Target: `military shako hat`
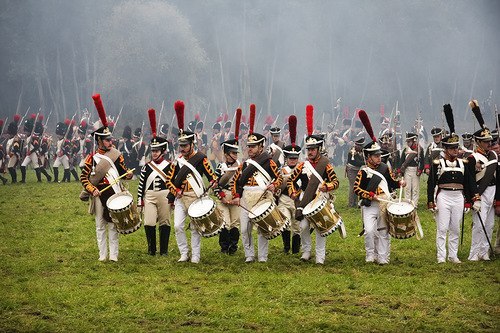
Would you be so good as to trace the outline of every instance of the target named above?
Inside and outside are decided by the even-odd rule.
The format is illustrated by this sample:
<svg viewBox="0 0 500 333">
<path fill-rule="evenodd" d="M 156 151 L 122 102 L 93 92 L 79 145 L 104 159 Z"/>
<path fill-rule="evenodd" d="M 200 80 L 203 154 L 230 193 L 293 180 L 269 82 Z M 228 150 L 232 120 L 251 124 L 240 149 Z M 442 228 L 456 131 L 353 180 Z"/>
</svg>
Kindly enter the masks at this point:
<svg viewBox="0 0 500 333">
<path fill-rule="evenodd" d="M 281 129 L 278 127 L 271 127 L 270 130 L 269 130 L 272 135 L 277 135 L 281 133 Z"/>
<path fill-rule="evenodd" d="M 475 140 L 478 141 L 492 141 L 493 139 L 491 132 L 487 127 L 484 127 L 484 128 L 477 130 L 473 135 Z"/>
<path fill-rule="evenodd" d="M 462 136 L 462 140 L 465 141 L 469 141 L 473 139 L 473 135 L 467 132 L 465 133 L 463 133 Z"/>
<path fill-rule="evenodd" d="M 166 139 L 162 137 L 156 136 L 157 137 L 153 137 L 150 142 L 150 146 L 151 150 L 162 150 L 162 151 L 166 150 L 167 146 L 167 142 L 168 143 Z"/>
<path fill-rule="evenodd" d="M 247 146 L 257 145 L 262 143 L 263 144 L 266 138 L 265 137 L 265 136 L 259 133 L 256 133 L 254 132 L 248 135 L 247 143 Z"/>
<path fill-rule="evenodd" d="M 406 138 L 407 142 L 409 140 L 416 140 L 417 138 L 417 134 L 411 132 L 407 132 L 406 134 Z"/>
<path fill-rule="evenodd" d="M 442 143 L 445 148 L 458 148 L 459 144 L 460 138 L 457 134 L 453 133 L 449 134 L 451 135 L 448 135 L 442 139 Z"/>
<path fill-rule="evenodd" d="M 239 150 L 238 140 L 236 139 L 230 139 L 221 143 L 221 147 L 222 147 L 224 153 L 235 152 L 237 153 Z"/>
<path fill-rule="evenodd" d="M 285 157 L 287 158 L 292 157 L 298 158 L 301 152 L 301 147 L 296 145 L 288 145 L 283 148 L 283 152 Z"/>
<path fill-rule="evenodd" d="M 363 136 L 359 136 L 354 139 L 354 141 L 355 145 L 362 146 L 365 142 L 365 137 Z"/>
<path fill-rule="evenodd" d="M 381 154 L 381 148 L 379 144 L 375 141 L 371 141 L 371 142 L 364 146 L 363 149 L 364 152 L 366 156 L 372 155 Z"/>
<path fill-rule="evenodd" d="M 434 136 L 442 135 L 443 131 L 441 128 L 437 128 L 435 127 L 431 129 L 431 135 Z"/>
</svg>

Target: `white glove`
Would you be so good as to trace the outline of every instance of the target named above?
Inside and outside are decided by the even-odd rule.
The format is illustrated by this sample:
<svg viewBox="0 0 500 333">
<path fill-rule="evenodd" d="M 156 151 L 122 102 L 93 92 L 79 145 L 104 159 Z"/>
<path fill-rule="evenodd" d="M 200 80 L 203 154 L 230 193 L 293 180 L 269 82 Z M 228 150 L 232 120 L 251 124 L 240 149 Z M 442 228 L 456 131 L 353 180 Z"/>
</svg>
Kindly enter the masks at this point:
<svg viewBox="0 0 500 333">
<path fill-rule="evenodd" d="M 464 214 L 467 214 L 470 210 L 470 208 L 464 208 Z"/>
<path fill-rule="evenodd" d="M 475 212 L 480 212 L 481 210 L 481 200 L 477 200 L 473 203 L 472 208 Z"/>
</svg>

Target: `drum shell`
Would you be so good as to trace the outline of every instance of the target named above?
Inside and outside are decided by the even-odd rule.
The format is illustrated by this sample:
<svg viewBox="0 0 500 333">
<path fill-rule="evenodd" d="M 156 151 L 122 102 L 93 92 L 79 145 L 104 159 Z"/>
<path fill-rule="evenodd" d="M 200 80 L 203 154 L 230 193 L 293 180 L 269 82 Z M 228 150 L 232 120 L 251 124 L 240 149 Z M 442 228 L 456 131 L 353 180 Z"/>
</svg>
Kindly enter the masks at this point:
<svg viewBox="0 0 500 333">
<path fill-rule="evenodd" d="M 194 227 L 202 236 L 207 238 L 215 236 L 220 233 L 225 224 L 221 213 L 214 201 L 210 198 L 206 197 L 207 198 L 198 199 L 193 202 L 189 207 L 196 207 L 202 200 L 205 201 L 211 202 L 212 206 L 208 212 L 200 216 L 196 216 L 196 217 L 189 215 L 189 208 L 188 210 L 188 214 Z"/>
<path fill-rule="evenodd" d="M 139 214 L 135 202 L 134 204 L 133 196 L 128 192 L 120 192 L 113 195 L 107 200 L 106 205 L 113 223 L 114 223 L 118 232 L 122 234 L 128 234 L 132 233 L 136 231 L 140 228 L 141 223 Z M 121 196 L 128 196 L 132 198 L 131 202 L 123 208 L 118 209 L 114 209 L 109 207 L 111 202 Z"/>
<path fill-rule="evenodd" d="M 397 239 L 406 239 L 411 237 L 415 235 L 416 227 L 416 212 L 415 208 L 408 213 L 403 214 L 399 214 L 390 211 L 390 203 L 387 208 L 387 214 L 386 219 L 388 223 L 389 230 L 389 234 L 393 237 Z M 411 203 L 405 200 L 401 202 L 406 204 L 411 205 Z M 399 204 L 400 203 L 395 203 L 391 205 Z"/>
<path fill-rule="evenodd" d="M 256 225 L 259 231 L 265 238 L 269 240 L 274 238 L 278 236 L 286 229 L 287 229 L 290 223 L 288 219 L 283 215 L 274 202 L 270 202 L 269 207 L 264 212 L 257 216 L 250 218 L 250 222 Z"/>
<path fill-rule="evenodd" d="M 335 231 L 343 222 L 339 214 L 335 210 L 331 208 L 330 203 L 327 198 L 320 198 L 313 201 L 306 206 L 307 207 L 310 205 L 318 203 L 315 201 L 319 199 L 319 203 L 318 207 L 309 213 L 305 214 L 304 212 L 304 216 L 308 222 L 313 224 L 319 231 L 321 236 L 325 237 L 329 235 Z"/>
</svg>

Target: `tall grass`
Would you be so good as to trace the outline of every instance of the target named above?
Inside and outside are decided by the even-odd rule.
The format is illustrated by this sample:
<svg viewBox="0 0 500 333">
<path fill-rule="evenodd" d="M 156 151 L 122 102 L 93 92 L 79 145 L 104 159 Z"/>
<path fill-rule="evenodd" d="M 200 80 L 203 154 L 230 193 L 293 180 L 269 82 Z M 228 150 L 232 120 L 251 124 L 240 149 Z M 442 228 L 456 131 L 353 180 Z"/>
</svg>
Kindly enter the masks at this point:
<svg viewBox="0 0 500 333">
<path fill-rule="evenodd" d="M 422 239 L 392 240 L 390 265 L 365 264 L 363 237 L 356 237 L 362 226 L 359 209 L 347 209 L 347 181 L 338 170 L 342 186 L 337 194 L 336 206 L 347 226 L 348 238 L 343 241 L 336 232 L 327 238 L 327 260 L 324 266 L 300 262 L 298 255 L 284 255 L 280 237 L 271 241 L 268 263 L 245 264 L 242 246 L 234 256 L 220 254 L 217 237 L 202 240 L 202 259 L 200 264 L 176 263 L 179 256 L 173 233 L 171 237 L 169 255 L 165 257 L 147 255 L 144 229 L 120 238 L 120 262 L 98 262 L 94 218 L 87 214 L 85 205 L 77 199 L 80 189 L 79 183 L 61 184 L 35 183 L 33 178 L 28 178 L 28 184 L 0 186 L 0 332 L 39 332 L 96 331 L 127 332 L 147 331 L 212 332 L 276 331 L 281 332 L 327 332 L 334 331 L 367 332 L 405 331 L 500 332 L 499 261 L 437 265 L 435 250 L 435 223 L 427 210 L 418 210 L 426 236 Z M 470 246 L 471 218 L 466 214 L 464 242 L 458 256 L 465 261 Z M 137 184 L 134 180 L 130 186 L 135 195 Z M 423 181 L 421 203 L 425 202 Z"/>
</svg>

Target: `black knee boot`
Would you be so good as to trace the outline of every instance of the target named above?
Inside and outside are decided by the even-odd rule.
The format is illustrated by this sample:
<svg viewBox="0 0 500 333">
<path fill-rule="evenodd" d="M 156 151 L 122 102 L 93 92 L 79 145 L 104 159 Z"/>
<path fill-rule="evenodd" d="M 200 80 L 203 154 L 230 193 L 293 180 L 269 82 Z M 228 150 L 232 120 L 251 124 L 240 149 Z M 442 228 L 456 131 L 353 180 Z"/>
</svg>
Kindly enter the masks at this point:
<svg viewBox="0 0 500 333">
<path fill-rule="evenodd" d="M 171 228 L 169 225 L 162 225 L 160 226 L 159 226 L 160 246 L 160 255 L 168 255 L 168 249 L 169 239 Z"/>
<path fill-rule="evenodd" d="M 47 181 L 47 182 L 51 182 L 52 178 L 47 172 L 45 168 L 43 167 L 41 167 L 40 170 L 42 174 L 46 177 Z"/>
<path fill-rule="evenodd" d="M 64 173 L 63 177 L 62 182 L 70 182 L 70 170 L 68 169 L 64 169 Z"/>
<path fill-rule="evenodd" d="M 17 173 L 15 169 L 16 168 L 10 167 L 12 168 L 8 168 L 9 172 L 10 175 L 12 180 L 11 182 L 13 183 L 17 183 Z"/>
<path fill-rule="evenodd" d="M 74 177 L 75 181 L 77 181 L 78 183 L 79 179 L 79 178 L 76 170 L 74 168 L 73 170 L 72 168 L 71 173 Z M 68 180 L 69 182 L 69 179 Z"/>
<path fill-rule="evenodd" d="M 26 168 L 25 166 L 21 166 L 20 168 L 21 172 L 21 177 L 22 177 L 20 182 L 23 183 L 25 183 L 26 179 Z"/>
<path fill-rule="evenodd" d="M 54 177 L 54 181 L 52 182 L 57 183 L 59 181 L 58 177 L 59 173 L 59 171 L 58 167 L 53 167 Z"/>
<path fill-rule="evenodd" d="M 290 231 L 288 230 L 284 230 L 282 233 L 282 237 L 284 249 L 284 253 L 287 254 L 289 253 L 290 249 Z"/>
<path fill-rule="evenodd" d="M 36 178 L 37 176 L 37 182 L 41 182 L 41 173 L 40 168 L 35 168 Z"/>
<path fill-rule="evenodd" d="M 238 248 L 238 245 L 240 233 L 238 228 L 234 227 L 229 230 L 229 247 L 228 252 L 230 255 L 235 254 Z"/>
<path fill-rule="evenodd" d="M 2 182 L 4 186 L 7 182 L 7 179 L 1 175 L 0 176 L 0 179 Z"/>
<path fill-rule="evenodd" d="M 300 252 L 301 240 L 300 235 L 298 234 L 294 234 L 292 238 L 292 254 L 296 254 Z"/>
<path fill-rule="evenodd" d="M 224 228 L 223 228 L 220 233 L 219 236 L 219 244 L 221 248 L 221 252 L 224 253 L 228 253 L 229 245 L 229 233 L 228 229 Z"/>
<path fill-rule="evenodd" d="M 148 254 L 154 256 L 156 253 L 156 227 L 154 226 L 144 226 L 147 240 L 148 250 Z"/>
</svg>

